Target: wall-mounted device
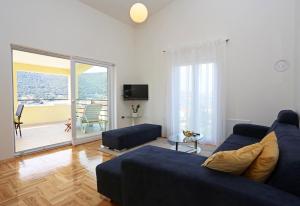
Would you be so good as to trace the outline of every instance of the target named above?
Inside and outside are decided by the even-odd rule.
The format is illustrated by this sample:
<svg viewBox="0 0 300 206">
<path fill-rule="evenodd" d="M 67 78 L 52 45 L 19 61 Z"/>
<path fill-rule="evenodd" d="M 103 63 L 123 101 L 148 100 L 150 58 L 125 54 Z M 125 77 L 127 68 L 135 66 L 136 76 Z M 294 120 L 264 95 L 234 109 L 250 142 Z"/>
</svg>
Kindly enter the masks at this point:
<svg viewBox="0 0 300 206">
<path fill-rule="evenodd" d="M 148 100 L 148 85 L 136 84 L 125 84 L 127 85 L 123 85 L 123 94 L 124 100 Z"/>
<path fill-rule="evenodd" d="M 286 60 L 282 59 L 282 60 L 277 61 L 274 66 L 275 71 L 280 72 L 284 72 L 288 70 L 289 68 L 289 62 Z"/>
</svg>

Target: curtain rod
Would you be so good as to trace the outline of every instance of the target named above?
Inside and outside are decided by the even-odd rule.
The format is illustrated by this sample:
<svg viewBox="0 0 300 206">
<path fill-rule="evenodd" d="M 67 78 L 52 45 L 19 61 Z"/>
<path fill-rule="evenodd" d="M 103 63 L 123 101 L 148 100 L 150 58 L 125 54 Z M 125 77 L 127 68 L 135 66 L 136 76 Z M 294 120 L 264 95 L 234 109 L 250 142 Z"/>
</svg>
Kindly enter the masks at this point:
<svg viewBox="0 0 300 206">
<path fill-rule="evenodd" d="M 227 45 L 230 41 L 230 39 L 227 39 L 225 41 Z M 166 53 L 168 51 L 164 50 L 163 49 L 162 53 Z"/>
</svg>

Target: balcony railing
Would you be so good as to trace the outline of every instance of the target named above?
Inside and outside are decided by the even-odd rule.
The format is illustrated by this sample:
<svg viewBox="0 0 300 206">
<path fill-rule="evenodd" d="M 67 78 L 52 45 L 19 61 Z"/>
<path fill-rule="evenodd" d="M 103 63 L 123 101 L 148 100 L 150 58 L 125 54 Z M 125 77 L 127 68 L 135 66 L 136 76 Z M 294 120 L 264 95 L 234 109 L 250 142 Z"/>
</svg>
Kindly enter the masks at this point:
<svg viewBox="0 0 300 206">
<path fill-rule="evenodd" d="M 108 120 L 108 100 L 93 100 L 81 99 L 77 99 L 76 102 L 76 116 L 79 117 L 80 117 L 82 113 L 83 113 L 86 105 L 93 104 L 101 104 L 102 106 L 101 113 L 100 111 L 100 116 L 103 120 L 104 119 Z M 19 104 L 23 104 L 31 107 L 32 106 L 43 106 L 52 105 L 59 104 L 57 105 L 65 104 L 69 104 L 71 103 L 70 99 L 60 99 L 56 98 L 58 99 L 19 99 L 18 102 Z"/>
<path fill-rule="evenodd" d="M 54 99 L 44 99 L 40 98 L 42 99 L 18 99 L 18 101 L 20 104 L 29 105 L 43 105 L 57 103 L 66 103 L 70 101 L 69 99 L 63 99 L 65 98 L 59 99 L 60 98 Z"/>
</svg>

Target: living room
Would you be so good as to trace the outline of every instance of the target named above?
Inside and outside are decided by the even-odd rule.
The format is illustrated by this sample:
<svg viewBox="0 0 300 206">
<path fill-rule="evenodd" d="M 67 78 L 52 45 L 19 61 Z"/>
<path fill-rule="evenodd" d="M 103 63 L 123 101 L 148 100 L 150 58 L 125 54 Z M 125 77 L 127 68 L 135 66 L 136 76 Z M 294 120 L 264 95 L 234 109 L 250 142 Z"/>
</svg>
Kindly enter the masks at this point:
<svg viewBox="0 0 300 206">
<path fill-rule="evenodd" d="M 291 171 L 298 171 L 300 162 L 295 148 L 300 141 L 288 138 L 299 136 L 297 115 L 300 111 L 300 84 L 297 77 L 300 72 L 300 2 L 296 0 L 230 0 L 226 1 L 214 0 L 68 0 L 61 1 L 44 0 L 6 0 L 1 2 L 0 13 L 0 24 L 2 29 L 0 40 L 1 51 L 0 56 L 0 93 L 1 101 L 0 114 L 3 120 L 0 129 L 0 205 L 124 205 L 128 206 L 143 205 L 194 205 L 198 204 L 225 205 L 300 205 L 299 190 L 299 179 Z M 15 144 L 22 138 L 15 136 L 17 106 L 15 100 L 13 70 L 13 50 L 66 59 L 70 64 L 70 83 L 67 87 L 71 113 L 61 125 L 69 126 L 70 138 L 64 145 L 36 148 L 20 153 L 16 151 Z M 279 146 L 279 160 L 263 184 L 243 177 L 245 170 L 239 175 L 225 174 L 226 180 L 221 179 L 224 171 L 203 166 L 203 161 L 219 152 L 230 149 L 223 146 L 224 141 L 234 141 L 231 135 L 238 135 L 243 144 L 229 150 L 236 150 L 257 142 L 275 130 Z M 109 103 L 107 128 L 100 130 L 93 136 L 78 138 L 78 133 L 85 133 L 85 129 L 99 128 L 88 121 L 77 132 L 74 126 L 78 124 L 76 63 L 107 68 L 107 84 L 106 99 Z M 146 86 L 145 97 L 124 98 L 126 86 Z M 181 161 L 198 164 L 199 176 L 185 179 L 191 173 L 197 171 L 197 167 L 186 168 Z M 274 175 L 293 176 L 280 185 L 280 181 L 270 180 Z M 23 115 L 20 119 L 22 129 L 26 122 L 29 105 L 25 105 Z M 108 170 L 122 165 L 126 173 Z M 294 166 L 281 168 L 283 159 Z M 114 180 L 119 180 L 121 175 L 129 178 L 121 184 Z M 274 121 L 287 126 L 276 130 Z M 185 138 L 192 135 L 194 139 L 187 143 Z M 235 187 L 245 188 L 244 192 L 235 191 Z M 189 155 L 185 148 L 193 148 L 193 153 Z M 178 182 L 178 188 L 171 184 L 168 180 Z M 100 175 L 95 171 L 96 167 L 104 171 Z M 281 142 L 284 135 L 290 143 Z M 207 174 L 222 173 L 215 177 Z M 35 136 L 43 138 L 43 132 Z M 255 141 L 247 137 L 255 135 Z M 161 175 L 174 169 L 169 175 Z M 91 99 L 89 105 L 96 104 Z M 164 156 L 159 163 L 159 155 Z M 250 128 L 244 125 L 257 125 Z M 212 182 L 215 178 L 220 183 Z M 234 182 L 227 187 L 227 182 Z M 140 131 L 135 134 L 132 129 Z M 181 172 L 180 167 L 187 169 Z M 115 190 L 126 190 L 119 193 Z M 257 198 L 253 191 L 257 191 Z"/>
</svg>

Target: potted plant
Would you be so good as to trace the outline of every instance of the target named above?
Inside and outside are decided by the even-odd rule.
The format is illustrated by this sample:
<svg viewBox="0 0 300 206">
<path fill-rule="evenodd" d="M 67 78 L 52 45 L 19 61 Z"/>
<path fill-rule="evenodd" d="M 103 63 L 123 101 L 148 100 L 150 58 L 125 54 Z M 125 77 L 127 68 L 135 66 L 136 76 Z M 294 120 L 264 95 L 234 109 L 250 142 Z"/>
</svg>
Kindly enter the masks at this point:
<svg viewBox="0 0 300 206">
<path fill-rule="evenodd" d="M 140 108 L 140 107 L 139 103 L 138 105 L 134 106 L 136 105 L 131 105 L 132 113 L 132 117 L 138 117 L 138 112 Z"/>
</svg>

